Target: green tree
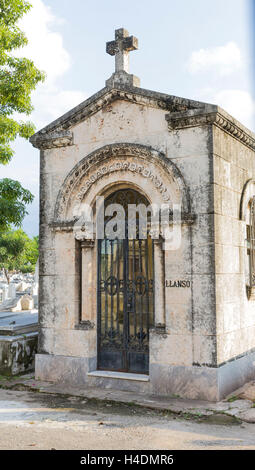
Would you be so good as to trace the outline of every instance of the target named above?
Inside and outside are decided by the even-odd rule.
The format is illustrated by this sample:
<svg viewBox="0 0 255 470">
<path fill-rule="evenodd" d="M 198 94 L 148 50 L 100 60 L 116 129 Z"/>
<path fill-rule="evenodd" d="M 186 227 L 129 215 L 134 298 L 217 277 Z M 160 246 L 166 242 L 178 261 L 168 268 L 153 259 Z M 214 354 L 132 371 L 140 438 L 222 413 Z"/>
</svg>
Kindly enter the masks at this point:
<svg viewBox="0 0 255 470">
<path fill-rule="evenodd" d="M 22 229 L 19 229 L 8 232 L 0 232 L 0 268 L 4 269 L 8 279 L 8 271 L 16 270 L 24 272 L 34 272 L 35 266 L 38 256 L 38 236 L 31 239 L 28 236 Z"/>
<path fill-rule="evenodd" d="M 35 270 L 35 266 L 39 255 L 39 238 L 40 237 L 36 236 L 31 239 L 28 236 L 28 239 L 25 245 L 24 249 L 24 253 L 23 264 L 20 268 L 21 271 L 25 271 L 23 270 L 29 271 L 30 269 L 30 272 Z"/>
<path fill-rule="evenodd" d="M 23 188 L 19 182 L 7 178 L 3 178 L 5 179 L 0 180 L 0 232 L 10 229 L 11 225 L 20 226 L 24 217 L 27 213 L 25 204 L 31 203 L 33 200 L 33 195 L 27 190 Z"/>
<path fill-rule="evenodd" d="M 30 121 L 17 120 L 16 115 L 20 113 L 24 115 L 30 115 L 33 109 L 31 101 L 31 93 L 40 81 L 44 80 L 44 74 L 36 68 L 33 62 L 26 58 L 16 58 L 12 52 L 23 47 L 27 44 L 27 40 L 24 34 L 17 25 L 20 18 L 32 7 L 26 0 L 0 0 L 0 163 L 5 165 L 10 162 L 14 152 L 9 144 L 19 136 L 27 139 L 34 133 L 35 127 Z M 13 181 L 9 179 L 2 179 L 0 182 L 0 230 L 7 230 L 11 223 L 18 227 L 26 214 L 25 204 L 31 203 L 33 199 L 32 194 L 23 188 L 17 181 Z"/>
</svg>

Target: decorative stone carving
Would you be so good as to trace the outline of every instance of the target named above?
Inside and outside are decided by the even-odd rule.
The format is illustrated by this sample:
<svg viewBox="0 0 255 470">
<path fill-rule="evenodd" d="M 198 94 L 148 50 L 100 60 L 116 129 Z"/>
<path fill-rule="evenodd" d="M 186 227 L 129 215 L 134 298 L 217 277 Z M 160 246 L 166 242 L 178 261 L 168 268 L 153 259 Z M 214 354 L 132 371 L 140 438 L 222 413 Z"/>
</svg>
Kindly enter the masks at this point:
<svg viewBox="0 0 255 470">
<path fill-rule="evenodd" d="M 158 177 L 158 176 L 145 166 L 140 165 L 133 162 L 118 161 L 111 164 L 103 166 L 103 167 L 98 169 L 95 173 L 90 176 L 84 184 L 84 188 L 82 190 L 77 196 L 77 200 L 81 201 L 84 197 L 89 188 L 99 179 L 104 176 L 112 172 L 123 171 L 127 172 L 127 171 L 139 173 L 142 177 L 149 178 L 153 181 L 154 186 L 161 192 L 163 196 L 163 200 L 166 202 L 170 200 L 170 195 L 166 188 Z"/>
<path fill-rule="evenodd" d="M 145 178 L 150 178 L 153 182 L 158 191 L 162 194 L 165 201 L 169 201 L 169 193 L 158 176 L 148 168 L 148 164 L 152 162 L 159 165 L 167 175 L 169 183 L 174 182 L 181 192 L 183 203 L 183 212 L 190 215 L 190 202 L 187 188 L 179 170 L 172 161 L 166 158 L 164 154 L 144 145 L 125 143 L 120 143 L 105 146 L 93 152 L 89 155 L 81 160 L 73 169 L 66 178 L 58 195 L 56 205 L 54 217 L 55 224 L 57 220 L 64 220 L 70 198 L 74 196 L 80 184 L 84 181 L 84 189 L 75 196 L 79 202 L 82 199 L 88 190 L 95 181 L 111 171 L 130 171 L 137 172 Z M 128 156 L 137 157 L 142 162 L 140 164 L 125 162 Z M 119 157 L 119 161 L 112 163 L 106 163 L 114 157 Z M 86 181 L 86 175 L 95 167 L 94 173 Z"/>
<path fill-rule="evenodd" d="M 73 145 L 73 133 L 70 131 L 63 131 L 59 130 L 61 131 L 57 131 L 47 134 L 40 134 L 38 133 L 33 136 L 30 140 L 30 141 L 34 147 L 42 149 L 58 148 Z"/>
</svg>

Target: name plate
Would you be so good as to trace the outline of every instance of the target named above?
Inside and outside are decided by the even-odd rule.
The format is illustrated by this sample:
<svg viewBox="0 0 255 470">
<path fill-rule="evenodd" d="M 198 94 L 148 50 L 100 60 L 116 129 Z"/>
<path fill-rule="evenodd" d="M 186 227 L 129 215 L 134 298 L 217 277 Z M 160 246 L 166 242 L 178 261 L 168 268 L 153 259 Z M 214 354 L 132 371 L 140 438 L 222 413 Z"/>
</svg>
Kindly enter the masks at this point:
<svg viewBox="0 0 255 470">
<path fill-rule="evenodd" d="M 190 288 L 191 282 L 187 280 L 165 280 L 165 287 L 185 288 Z"/>
</svg>

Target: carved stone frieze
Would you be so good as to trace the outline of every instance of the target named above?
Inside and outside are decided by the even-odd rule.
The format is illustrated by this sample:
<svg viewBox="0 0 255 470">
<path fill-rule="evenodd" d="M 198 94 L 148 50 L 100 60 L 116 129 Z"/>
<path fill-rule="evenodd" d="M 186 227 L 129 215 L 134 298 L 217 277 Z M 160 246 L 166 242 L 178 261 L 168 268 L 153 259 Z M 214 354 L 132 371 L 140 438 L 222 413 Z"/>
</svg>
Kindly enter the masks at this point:
<svg viewBox="0 0 255 470">
<path fill-rule="evenodd" d="M 136 144 L 122 143 L 105 146 L 93 152 L 78 163 L 66 178 L 58 195 L 55 211 L 54 220 L 64 220 L 70 198 L 73 198 L 78 202 L 82 200 L 89 189 L 97 180 L 114 171 L 119 172 L 136 172 L 144 178 L 149 178 L 153 183 L 155 187 L 161 194 L 164 201 L 168 201 L 170 196 L 167 188 L 156 173 L 156 167 L 153 172 L 149 167 L 150 161 L 162 168 L 166 174 L 169 184 L 175 183 L 182 194 L 183 206 L 184 212 L 190 213 L 190 203 L 187 188 L 182 176 L 179 170 L 172 161 L 166 158 L 164 154 L 146 146 Z M 137 157 L 140 163 L 127 161 L 127 157 Z M 116 161 L 112 161 L 115 156 Z"/>
<path fill-rule="evenodd" d="M 166 202 L 170 200 L 170 195 L 167 189 L 163 184 L 159 177 L 153 172 L 145 166 L 132 162 L 121 161 L 117 161 L 108 165 L 104 165 L 103 167 L 99 168 L 86 180 L 82 189 L 77 195 L 77 201 L 82 201 L 85 195 L 88 190 L 97 180 L 106 175 L 113 172 L 124 171 L 126 172 L 139 173 L 142 177 L 151 179 L 154 185 L 162 194 L 163 200 Z"/>
</svg>

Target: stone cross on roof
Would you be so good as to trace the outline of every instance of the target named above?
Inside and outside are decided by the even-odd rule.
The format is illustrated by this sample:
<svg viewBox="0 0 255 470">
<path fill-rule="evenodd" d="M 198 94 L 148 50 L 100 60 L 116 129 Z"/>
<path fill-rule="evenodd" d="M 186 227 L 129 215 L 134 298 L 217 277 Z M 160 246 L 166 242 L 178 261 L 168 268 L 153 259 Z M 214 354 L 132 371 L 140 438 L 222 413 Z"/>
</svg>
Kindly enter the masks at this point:
<svg viewBox="0 0 255 470">
<path fill-rule="evenodd" d="M 129 52 L 138 49 L 138 39 L 133 36 L 129 36 L 129 32 L 123 28 L 115 30 L 115 40 L 106 43 L 106 52 L 111 55 L 115 55 L 115 72 L 119 72 L 124 71 L 129 73 Z"/>
<path fill-rule="evenodd" d="M 129 32 L 123 28 L 115 30 L 115 40 L 106 43 L 106 52 L 111 55 L 115 57 L 115 72 L 112 76 L 106 83 L 107 84 L 113 86 L 115 82 L 120 82 L 135 86 L 139 86 L 139 79 L 133 75 L 129 75 L 129 52 L 138 49 L 138 39 L 133 36 L 129 36 Z"/>
</svg>

